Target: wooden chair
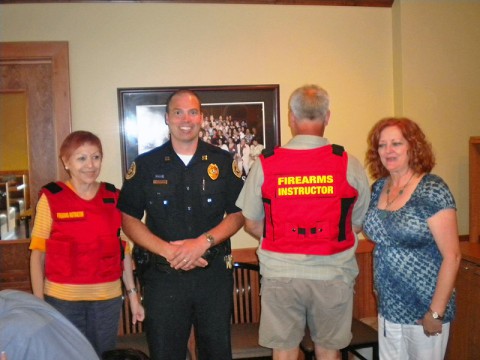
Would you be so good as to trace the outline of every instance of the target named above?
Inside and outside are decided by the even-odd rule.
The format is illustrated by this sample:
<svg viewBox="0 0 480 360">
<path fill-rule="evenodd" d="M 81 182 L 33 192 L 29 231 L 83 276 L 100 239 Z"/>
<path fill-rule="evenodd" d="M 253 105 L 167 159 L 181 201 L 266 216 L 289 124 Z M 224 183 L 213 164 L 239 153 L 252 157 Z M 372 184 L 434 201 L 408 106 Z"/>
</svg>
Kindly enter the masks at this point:
<svg viewBox="0 0 480 360">
<path fill-rule="evenodd" d="M 341 354 L 342 360 L 349 360 L 349 353 L 354 354 L 358 359 L 365 360 L 369 360 L 356 350 L 367 348 L 372 348 L 373 360 L 379 360 L 378 345 L 378 335 L 377 330 L 370 326 L 355 318 L 352 318 L 352 339 L 349 345 L 345 348 L 341 350 Z M 300 345 L 300 347 L 305 356 L 305 360 L 314 360 L 315 358 L 314 344 L 310 336 L 310 334 L 307 327 L 305 335 Z"/>
<path fill-rule="evenodd" d="M 260 281 L 259 266 L 255 264 L 236 262 L 234 266 L 233 312 L 232 317 L 231 333 L 232 349 L 232 359 L 262 358 L 271 358 L 273 350 L 263 347 L 258 344 L 258 335 L 260 316 Z"/>
</svg>

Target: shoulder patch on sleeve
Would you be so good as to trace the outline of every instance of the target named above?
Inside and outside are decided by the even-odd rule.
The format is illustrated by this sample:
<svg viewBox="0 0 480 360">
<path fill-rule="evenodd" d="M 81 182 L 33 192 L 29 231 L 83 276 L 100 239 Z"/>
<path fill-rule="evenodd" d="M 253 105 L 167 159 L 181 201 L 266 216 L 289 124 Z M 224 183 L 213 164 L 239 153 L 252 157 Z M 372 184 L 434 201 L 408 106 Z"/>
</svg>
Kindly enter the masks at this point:
<svg viewBox="0 0 480 360">
<path fill-rule="evenodd" d="M 129 180 L 135 176 L 136 172 L 136 165 L 133 161 L 125 176 L 125 179 L 128 180 Z"/>
<path fill-rule="evenodd" d="M 236 177 L 241 178 L 242 176 L 242 172 L 239 168 L 237 162 L 238 161 L 233 160 L 232 163 L 232 170 L 235 176 L 238 176 Z"/>
</svg>

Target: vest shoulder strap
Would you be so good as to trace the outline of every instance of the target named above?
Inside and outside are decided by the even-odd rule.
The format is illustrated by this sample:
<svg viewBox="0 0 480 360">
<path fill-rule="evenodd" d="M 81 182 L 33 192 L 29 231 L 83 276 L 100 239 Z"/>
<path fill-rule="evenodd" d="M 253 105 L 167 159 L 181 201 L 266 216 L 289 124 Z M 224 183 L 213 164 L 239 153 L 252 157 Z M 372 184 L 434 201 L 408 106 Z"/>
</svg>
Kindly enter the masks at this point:
<svg viewBox="0 0 480 360">
<path fill-rule="evenodd" d="M 338 156 L 343 156 L 343 154 L 345 150 L 343 146 L 335 144 L 332 144 L 332 150 L 333 154 L 337 155 Z"/>
<path fill-rule="evenodd" d="M 116 192 L 116 188 L 115 185 L 111 184 L 112 183 L 104 182 L 106 190 L 111 191 L 109 192 L 114 192 L 114 193 Z"/>
<path fill-rule="evenodd" d="M 63 189 L 62 187 L 55 182 L 51 182 L 46 185 L 42 187 L 44 188 L 50 192 L 50 193 L 55 194 L 56 194 L 62 191 Z"/>
<path fill-rule="evenodd" d="M 273 155 L 274 155 L 274 149 L 263 149 L 262 152 L 262 156 L 263 154 L 264 158 L 267 158 Z"/>
</svg>

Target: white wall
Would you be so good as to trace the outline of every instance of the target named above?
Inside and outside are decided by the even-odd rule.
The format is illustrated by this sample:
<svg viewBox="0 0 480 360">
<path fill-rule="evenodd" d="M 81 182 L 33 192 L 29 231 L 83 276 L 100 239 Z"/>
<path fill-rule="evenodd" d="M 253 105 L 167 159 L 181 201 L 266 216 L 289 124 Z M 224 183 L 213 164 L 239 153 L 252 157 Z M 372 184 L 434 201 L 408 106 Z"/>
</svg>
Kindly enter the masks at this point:
<svg viewBox="0 0 480 360">
<path fill-rule="evenodd" d="M 457 203 L 460 234 L 468 234 L 469 218 L 468 143 L 470 136 L 480 136 L 480 102 L 478 98 L 480 91 L 480 0 L 396 0 L 394 6 L 394 37 L 396 66 L 395 71 L 395 106 L 397 115 L 404 115 L 419 122 L 432 143 L 437 157 L 437 165 L 433 171 L 443 177 L 450 187 L 455 197 Z"/>
</svg>

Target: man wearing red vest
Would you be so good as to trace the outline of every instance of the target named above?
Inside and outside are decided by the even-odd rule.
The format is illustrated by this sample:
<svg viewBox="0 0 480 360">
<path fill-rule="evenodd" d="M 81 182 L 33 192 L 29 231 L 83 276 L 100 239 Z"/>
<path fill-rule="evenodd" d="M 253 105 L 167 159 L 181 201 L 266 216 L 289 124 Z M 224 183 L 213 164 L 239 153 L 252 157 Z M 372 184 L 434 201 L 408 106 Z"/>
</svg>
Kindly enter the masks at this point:
<svg viewBox="0 0 480 360">
<path fill-rule="evenodd" d="M 345 152 L 342 146 L 330 144 L 323 135 L 330 118 L 329 97 L 325 90 L 315 85 L 307 85 L 294 91 L 289 100 L 289 124 L 293 137 L 285 146 L 264 152 L 252 167 L 236 204 L 246 218 L 245 230 L 261 241 L 258 252 L 262 277 L 262 307 L 259 344 L 273 349 L 273 360 L 294 360 L 298 359 L 299 345 L 304 335 L 305 325 L 308 325 L 313 340 L 317 359 L 341 359 L 338 350 L 350 344 L 354 281 L 358 273 L 355 252 L 358 240 L 356 234 L 361 230 L 364 217 L 368 207 L 370 195 L 368 180 L 362 165 L 358 160 Z"/>
</svg>

